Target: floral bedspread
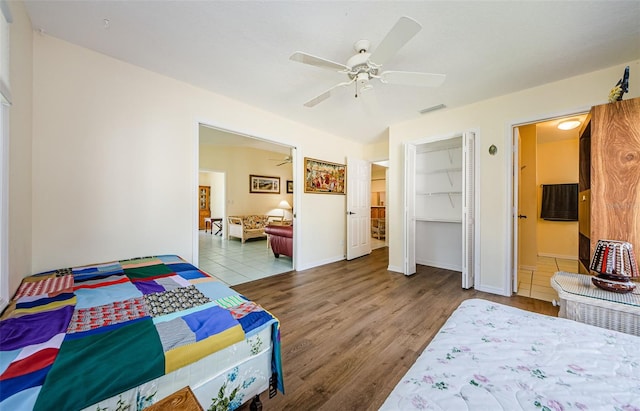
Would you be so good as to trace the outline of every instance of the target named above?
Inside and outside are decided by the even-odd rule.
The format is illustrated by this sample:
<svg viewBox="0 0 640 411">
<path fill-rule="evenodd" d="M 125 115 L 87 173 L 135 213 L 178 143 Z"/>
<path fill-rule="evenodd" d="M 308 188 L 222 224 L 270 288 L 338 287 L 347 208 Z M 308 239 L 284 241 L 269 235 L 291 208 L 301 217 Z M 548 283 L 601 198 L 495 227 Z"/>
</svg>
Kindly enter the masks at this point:
<svg viewBox="0 0 640 411">
<path fill-rule="evenodd" d="M 621 333 L 568 320 L 534 313 L 479 299 L 472 299 L 463 302 L 454 312 L 414 364 L 394 389 L 380 410 L 622 410 L 627 411 L 640 410 L 640 337 Z"/>
</svg>

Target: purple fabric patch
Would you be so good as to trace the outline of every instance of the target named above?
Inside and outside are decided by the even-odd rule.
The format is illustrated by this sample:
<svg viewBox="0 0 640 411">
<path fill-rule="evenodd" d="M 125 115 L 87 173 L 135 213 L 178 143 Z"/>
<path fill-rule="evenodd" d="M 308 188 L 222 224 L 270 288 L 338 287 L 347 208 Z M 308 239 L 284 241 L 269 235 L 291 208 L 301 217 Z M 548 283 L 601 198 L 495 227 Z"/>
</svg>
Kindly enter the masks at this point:
<svg viewBox="0 0 640 411">
<path fill-rule="evenodd" d="M 200 341 L 208 337 L 222 332 L 239 324 L 232 316 L 230 312 L 218 306 L 215 306 L 210 308 L 184 316 L 182 317 L 189 327 L 196 334 L 196 341 Z"/>
<path fill-rule="evenodd" d="M 153 280 L 148 281 L 137 281 L 133 283 L 138 289 L 140 291 L 145 295 L 155 293 L 164 292 L 165 288 Z"/>
<path fill-rule="evenodd" d="M 0 322 L 0 350 L 4 351 L 8 351 L 45 342 L 52 338 L 55 334 L 66 333 L 67 328 L 74 311 L 74 306 L 68 305 L 55 310 L 37 313 L 14 318 L 9 318 Z"/>
</svg>

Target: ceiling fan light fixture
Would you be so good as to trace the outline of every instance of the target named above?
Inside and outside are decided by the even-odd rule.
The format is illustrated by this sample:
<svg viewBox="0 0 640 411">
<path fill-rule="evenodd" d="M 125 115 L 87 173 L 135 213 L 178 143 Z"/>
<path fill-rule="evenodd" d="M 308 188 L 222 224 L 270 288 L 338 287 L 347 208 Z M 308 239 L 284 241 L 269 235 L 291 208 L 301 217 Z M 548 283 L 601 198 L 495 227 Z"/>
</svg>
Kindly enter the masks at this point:
<svg viewBox="0 0 640 411">
<path fill-rule="evenodd" d="M 571 130 L 576 128 L 580 126 L 581 122 L 579 120 L 571 119 L 573 120 L 568 120 L 560 122 L 557 126 L 558 129 L 565 130 Z"/>
<path fill-rule="evenodd" d="M 425 87 L 439 87 L 444 81 L 446 76 L 441 74 L 401 71 L 382 71 L 381 67 L 389 60 L 408 42 L 421 30 L 421 25 L 413 19 L 406 17 L 401 17 L 372 52 L 369 49 L 371 45 L 369 41 L 364 39 L 358 41 L 353 45 L 356 53 L 349 58 L 346 64 L 342 64 L 303 52 L 296 52 L 290 56 L 290 60 L 326 69 L 335 70 L 347 76 L 349 80 L 336 85 L 314 98 L 304 103 L 304 107 L 313 107 L 330 97 L 335 89 L 353 84 L 355 89 L 355 98 L 361 92 L 372 88 L 371 81 L 376 80 L 386 84 Z"/>
</svg>

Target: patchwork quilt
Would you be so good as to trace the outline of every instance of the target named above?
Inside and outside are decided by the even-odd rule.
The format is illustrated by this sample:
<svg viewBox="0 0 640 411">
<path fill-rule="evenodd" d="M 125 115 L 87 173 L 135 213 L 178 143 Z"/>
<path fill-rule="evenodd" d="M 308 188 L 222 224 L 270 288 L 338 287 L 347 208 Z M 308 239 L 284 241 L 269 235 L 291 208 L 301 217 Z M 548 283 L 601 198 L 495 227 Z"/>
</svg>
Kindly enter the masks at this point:
<svg viewBox="0 0 640 411">
<path fill-rule="evenodd" d="M 25 278 L 0 321 L 0 409 L 15 410 L 74 410 L 83 408 L 171 372 L 244 339 L 267 327 L 272 327 L 274 351 L 272 366 L 279 390 L 283 392 L 278 320 L 264 309 L 179 257 L 174 255 L 162 255 L 52 271 Z"/>
</svg>

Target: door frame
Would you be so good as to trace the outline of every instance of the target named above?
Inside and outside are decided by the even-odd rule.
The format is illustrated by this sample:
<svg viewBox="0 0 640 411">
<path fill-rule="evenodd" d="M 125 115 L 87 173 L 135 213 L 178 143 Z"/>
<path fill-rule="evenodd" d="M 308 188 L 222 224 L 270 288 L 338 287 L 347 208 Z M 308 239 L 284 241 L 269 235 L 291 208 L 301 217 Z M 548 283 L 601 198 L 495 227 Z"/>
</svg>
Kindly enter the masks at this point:
<svg viewBox="0 0 640 411">
<path fill-rule="evenodd" d="M 510 211 L 506 216 L 507 243 L 510 247 L 506 257 L 504 273 L 505 277 L 503 280 L 505 285 L 505 291 L 510 290 L 503 295 L 510 295 L 517 290 L 518 253 L 517 246 L 518 242 L 517 213 L 518 199 L 517 174 L 520 167 L 518 155 L 518 143 L 513 141 L 516 136 L 516 128 L 523 126 L 552 120 L 567 117 L 582 115 L 590 111 L 591 105 L 549 113 L 547 115 L 533 116 L 508 122 L 507 126 L 505 143 L 508 148 L 510 155 L 505 156 L 507 163 L 507 195 L 506 197 L 507 205 L 506 209 Z"/>
<path fill-rule="evenodd" d="M 199 175 L 200 170 L 199 166 L 200 140 L 200 127 L 203 126 L 219 130 L 228 133 L 244 137 L 262 141 L 272 144 L 289 148 L 292 158 L 292 177 L 294 186 L 293 201 L 293 206 L 296 211 L 291 215 L 294 221 L 293 228 L 293 246 L 292 269 L 297 272 L 297 260 L 296 256 L 299 249 L 300 236 L 298 234 L 300 224 L 296 222 L 301 220 L 300 213 L 303 208 L 301 198 L 301 190 L 296 188 L 296 181 L 304 181 L 303 171 L 298 165 L 303 163 L 300 157 L 301 153 L 294 144 L 285 142 L 278 141 L 274 139 L 255 135 L 236 130 L 229 129 L 216 124 L 216 122 L 205 120 L 197 120 L 195 124 L 193 135 L 194 148 L 193 151 L 193 162 L 191 187 L 192 215 L 192 222 L 191 226 L 192 236 L 192 264 L 198 266 L 199 256 L 199 232 L 198 197 Z M 227 211 L 226 202 L 228 182 L 227 179 L 228 175 L 225 171 L 225 219 Z"/>
</svg>

